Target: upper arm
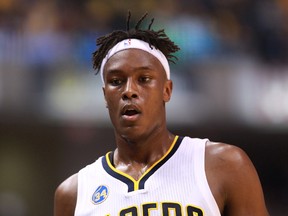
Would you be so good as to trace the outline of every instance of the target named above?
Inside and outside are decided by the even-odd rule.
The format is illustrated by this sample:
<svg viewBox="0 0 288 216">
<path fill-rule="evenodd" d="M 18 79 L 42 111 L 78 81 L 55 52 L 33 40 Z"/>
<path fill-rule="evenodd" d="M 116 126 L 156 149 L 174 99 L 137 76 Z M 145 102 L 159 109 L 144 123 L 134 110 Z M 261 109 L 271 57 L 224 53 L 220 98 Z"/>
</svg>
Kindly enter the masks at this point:
<svg viewBox="0 0 288 216">
<path fill-rule="evenodd" d="M 213 192 L 213 187 L 222 187 L 216 190 L 221 191 L 221 195 L 216 198 L 216 201 L 220 199 L 222 203 L 222 212 L 226 215 L 240 216 L 244 215 L 251 216 L 267 216 L 268 214 L 265 204 L 262 188 L 257 172 L 253 164 L 245 152 L 238 147 L 220 143 L 216 144 L 212 144 L 208 149 L 208 169 L 208 183 L 209 181 L 209 176 L 212 179 L 210 187 Z M 211 177 L 212 173 L 214 177 Z"/>
<path fill-rule="evenodd" d="M 77 182 L 78 184 L 77 174 L 74 174 L 74 175 L 65 180 L 64 182 L 59 185 L 55 192 L 54 203 L 54 216 L 73 216 L 75 210 L 77 198 Z"/>
</svg>

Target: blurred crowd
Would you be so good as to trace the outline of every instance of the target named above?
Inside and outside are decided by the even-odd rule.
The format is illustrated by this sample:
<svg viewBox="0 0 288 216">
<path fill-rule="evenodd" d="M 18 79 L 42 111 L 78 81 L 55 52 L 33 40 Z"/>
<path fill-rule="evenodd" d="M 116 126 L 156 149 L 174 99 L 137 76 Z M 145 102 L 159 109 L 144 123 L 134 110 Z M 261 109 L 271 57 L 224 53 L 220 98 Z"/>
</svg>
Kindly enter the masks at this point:
<svg viewBox="0 0 288 216">
<path fill-rule="evenodd" d="M 251 119 L 250 113 L 258 114 L 260 110 L 265 109 L 265 114 L 259 114 L 259 119 L 284 119 L 288 122 L 287 86 L 288 78 L 283 72 L 287 71 L 288 61 L 288 4 L 286 0 L 146 0 L 105 1 L 99 0 L 0 0 L 0 114 L 6 117 L 8 112 L 14 115 L 25 116 L 37 114 L 42 117 L 51 114 L 61 116 L 69 115 L 81 118 L 87 114 L 87 107 L 97 107 L 100 111 L 98 104 L 90 104 L 95 84 L 88 75 L 93 74 L 91 58 L 96 48 L 96 38 L 115 29 L 125 29 L 127 13 L 131 10 L 132 16 L 130 25 L 133 26 L 146 12 L 150 13 L 142 28 L 147 28 L 151 18 L 155 18 L 153 29 L 157 30 L 164 28 L 169 37 L 182 49 L 177 53 L 179 60 L 176 66 L 172 65 L 175 76 L 179 74 L 178 80 L 183 79 L 179 86 L 184 87 L 178 95 L 189 97 L 190 103 L 197 104 L 190 95 L 201 91 L 201 100 L 208 103 L 207 107 L 214 107 L 201 115 L 188 112 L 190 116 L 200 116 L 212 119 L 207 113 L 213 116 L 217 106 L 217 112 L 222 112 L 221 121 L 223 116 L 227 117 L 227 110 L 231 110 L 231 117 L 235 118 L 234 112 L 238 112 L 238 119 L 242 112 Z M 100 104 L 101 97 L 94 102 Z M 227 96 L 223 98 L 223 92 L 227 92 Z M 253 96 L 247 97 L 252 90 Z M 91 119 L 91 114 L 86 117 Z M 251 65 L 250 61 L 257 66 Z M 19 121 L 18 117 L 14 118 Z"/>
<path fill-rule="evenodd" d="M 0 0 L 0 63 L 48 64 L 46 65 L 67 62 L 87 63 L 91 57 L 91 53 L 95 48 L 95 38 L 114 29 L 125 28 L 126 12 L 131 9 L 134 21 L 147 11 L 156 18 L 155 25 L 160 24 L 182 49 L 179 55 L 184 56 L 184 61 L 199 60 L 203 58 L 232 57 L 236 57 L 244 55 L 271 64 L 280 64 L 287 63 L 288 49 L 288 4 L 286 0 L 182 0 L 138 1 L 128 0 L 119 2 L 110 0 L 103 1 L 99 0 L 85 0 L 81 1 L 71 0 Z"/>
</svg>

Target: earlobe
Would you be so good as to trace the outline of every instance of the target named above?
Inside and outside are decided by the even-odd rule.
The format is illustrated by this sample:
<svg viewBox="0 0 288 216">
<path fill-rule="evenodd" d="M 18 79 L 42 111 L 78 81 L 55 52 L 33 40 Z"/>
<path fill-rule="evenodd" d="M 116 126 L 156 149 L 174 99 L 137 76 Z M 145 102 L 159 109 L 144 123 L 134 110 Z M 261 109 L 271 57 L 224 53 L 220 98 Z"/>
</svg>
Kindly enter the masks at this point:
<svg viewBox="0 0 288 216">
<path fill-rule="evenodd" d="M 173 86 L 173 82 L 171 80 L 167 80 L 164 87 L 163 94 L 163 98 L 164 102 L 169 102 L 172 94 Z"/>
</svg>

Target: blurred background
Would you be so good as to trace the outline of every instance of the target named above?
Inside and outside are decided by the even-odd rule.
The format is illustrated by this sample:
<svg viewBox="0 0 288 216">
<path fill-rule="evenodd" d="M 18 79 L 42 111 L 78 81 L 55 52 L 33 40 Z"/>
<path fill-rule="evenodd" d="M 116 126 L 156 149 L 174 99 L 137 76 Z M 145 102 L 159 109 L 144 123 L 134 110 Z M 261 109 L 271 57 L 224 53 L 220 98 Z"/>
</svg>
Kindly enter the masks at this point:
<svg viewBox="0 0 288 216">
<path fill-rule="evenodd" d="M 179 60 L 176 65 L 171 65 L 174 84 L 173 97 L 167 108 L 167 116 L 170 130 L 176 134 L 209 139 L 234 144 L 245 150 L 255 165 L 261 179 L 270 215 L 284 216 L 288 214 L 288 95 L 288 2 L 284 0 L 149 0 L 102 1 L 98 0 L 0 0 L 0 216 L 47 216 L 53 214 L 53 198 L 55 189 L 63 180 L 108 151 L 115 148 L 113 133 L 103 98 L 100 79 L 92 69 L 91 54 L 97 48 L 95 42 L 97 37 L 110 32 L 114 29 L 125 29 L 127 10 L 132 10 L 132 27 L 145 12 L 149 12 L 149 19 L 155 16 L 154 29 L 158 30 L 164 28 L 171 39 L 182 48 L 177 54 Z"/>
</svg>

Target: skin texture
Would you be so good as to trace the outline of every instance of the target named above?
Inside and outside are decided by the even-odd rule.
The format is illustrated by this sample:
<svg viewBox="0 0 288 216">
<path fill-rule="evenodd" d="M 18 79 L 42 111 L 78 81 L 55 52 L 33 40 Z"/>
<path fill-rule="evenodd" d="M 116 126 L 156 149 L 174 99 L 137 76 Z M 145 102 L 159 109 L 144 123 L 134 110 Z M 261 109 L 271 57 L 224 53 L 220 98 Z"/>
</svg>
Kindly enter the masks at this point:
<svg viewBox="0 0 288 216">
<path fill-rule="evenodd" d="M 172 143 L 175 136 L 168 131 L 166 123 L 166 117 L 165 104 L 170 100 L 172 92 L 172 81 L 167 80 L 165 72 L 160 62 L 152 55 L 144 51 L 136 49 L 130 49 L 118 52 L 109 59 L 104 69 L 104 77 L 105 83 L 103 91 L 112 124 L 115 130 L 115 139 L 117 147 L 114 156 L 114 162 L 115 168 L 124 172 L 137 180 L 141 177 L 144 172 L 166 153 Z M 252 163 L 246 154 L 239 148 L 228 144 L 208 142 L 206 145 L 205 160 L 205 169 L 209 185 L 222 215 L 233 216 L 265 216 L 269 215 L 265 206 L 264 198 L 260 182 L 256 171 Z M 74 215 L 77 196 L 77 173 L 63 182 L 57 189 L 55 193 L 54 216 L 70 216 Z M 129 111 L 133 109 L 138 111 L 135 115 L 130 116 Z"/>
</svg>

